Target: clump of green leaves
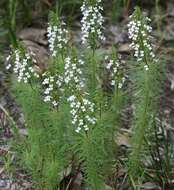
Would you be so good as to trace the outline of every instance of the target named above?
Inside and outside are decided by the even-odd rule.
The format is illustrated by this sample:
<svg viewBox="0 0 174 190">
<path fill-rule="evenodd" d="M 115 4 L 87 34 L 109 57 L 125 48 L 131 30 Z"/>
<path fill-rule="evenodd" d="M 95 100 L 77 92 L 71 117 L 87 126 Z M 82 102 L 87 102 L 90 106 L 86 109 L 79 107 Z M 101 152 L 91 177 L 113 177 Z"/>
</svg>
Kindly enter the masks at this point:
<svg viewBox="0 0 174 190">
<path fill-rule="evenodd" d="M 44 103 L 40 97 L 39 86 L 33 85 L 32 87 L 28 84 L 20 84 L 14 81 L 13 86 L 13 90 L 16 96 L 18 103 L 22 106 L 22 110 L 25 115 L 25 119 L 28 131 L 28 137 L 24 142 L 22 155 L 22 160 L 26 168 L 30 171 L 33 178 L 33 182 L 39 189 L 43 189 L 44 186 L 46 190 L 47 189 L 54 189 L 61 180 L 61 173 L 64 168 L 68 167 L 68 159 L 69 155 L 66 153 L 70 147 L 66 137 L 66 128 L 67 122 L 68 110 L 66 105 L 62 106 L 62 110 L 58 112 L 55 110 L 51 109 L 48 105 Z"/>
<path fill-rule="evenodd" d="M 131 46 L 135 51 L 134 55 L 137 60 L 132 66 L 131 71 L 132 69 L 132 77 L 134 89 L 134 104 L 135 104 L 133 125 L 132 146 L 129 158 L 129 165 L 128 165 L 130 177 L 133 184 L 138 182 L 139 178 L 144 172 L 144 168 L 142 164 L 142 159 L 146 153 L 144 151 L 147 144 L 145 144 L 145 138 L 151 130 L 152 125 L 151 124 L 153 118 L 157 111 L 158 104 L 158 100 L 160 89 L 160 63 L 155 57 L 153 50 L 153 46 L 150 41 L 151 37 L 150 36 L 151 28 L 147 23 L 151 20 L 144 16 L 141 12 L 139 8 L 136 8 L 133 14 L 130 18 L 131 20 L 128 26 L 129 28 L 129 36 L 132 40 Z"/>
<path fill-rule="evenodd" d="M 97 54 L 97 48 L 100 47 L 100 40 L 105 40 L 102 32 L 103 18 L 101 13 L 102 9 L 100 0 L 85 0 L 81 8 L 83 16 L 82 21 L 82 39 L 83 45 L 80 50 L 75 47 L 70 42 L 68 31 L 65 24 L 58 15 L 59 11 L 55 13 L 51 12 L 49 17 L 48 36 L 50 54 L 50 60 L 45 72 L 38 74 L 34 69 L 34 60 L 30 56 L 31 52 L 27 54 L 17 52 L 21 49 L 15 50 L 16 55 L 11 57 L 14 62 L 15 72 L 17 69 L 18 83 L 13 77 L 12 89 L 21 108 L 25 116 L 26 126 L 28 130 L 28 136 L 23 143 L 23 149 L 21 155 L 21 159 L 25 166 L 32 176 L 34 184 L 37 189 L 47 189 L 52 190 L 60 188 L 62 177 L 61 173 L 73 163 L 76 171 L 84 174 L 84 180 L 87 187 L 93 190 L 101 190 L 105 188 L 105 181 L 106 177 L 113 165 L 117 160 L 114 155 L 116 147 L 114 139 L 118 129 L 121 125 L 121 114 L 127 94 L 124 87 L 127 76 L 125 69 L 125 63 L 117 53 L 114 47 L 108 55 L 102 56 Z M 132 15 L 129 27 L 129 36 L 132 40 L 131 46 L 135 51 L 136 60 L 132 64 L 130 68 L 131 72 L 131 77 L 134 90 L 133 98 L 133 102 L 135 106 L 132 126 L 133 124 L 132 146 L 130 151 L 128 168 L 132 184 L 136 184 L 139 179 L 139 175 L 143 175 L 142 166 L 142 160 L 145 149 L 145 138 L 149 134 L 153 117 L 157 111 L 157 96 L 159 91 L 160 75 L 160 68 L 159 63 L 154 54 L 150 36 L 151 28 L 148 24 L 151 19 L 145 18 L 138 7 Z M 19 80 L 19 77 L 23 79 L 27 75 L 27 80 Z M 72 187 L 74 179 L 69 182 Z M 36 74 L 29 75 L 29 71 Z M 30 64 L 25 64 L 28 60 Z M 103 79 L 106 75 L 107 80 Z M 88 50 L 84 49 L 88 46 Z"/>
</svg>

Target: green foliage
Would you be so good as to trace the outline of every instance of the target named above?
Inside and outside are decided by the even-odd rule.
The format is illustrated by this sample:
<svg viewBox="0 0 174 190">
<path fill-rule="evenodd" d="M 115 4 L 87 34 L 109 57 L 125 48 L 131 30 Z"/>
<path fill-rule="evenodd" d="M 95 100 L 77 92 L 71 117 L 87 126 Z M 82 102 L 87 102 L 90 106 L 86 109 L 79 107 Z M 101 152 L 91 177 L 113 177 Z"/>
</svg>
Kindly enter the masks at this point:
<svg viewBox="0 0 174 190">
<path fill-rule="evenodd" d="M 100 64 L 101 58 L 98 54 L 97 52 L 93 52 L 90 48 L 90 50 L 88 50 L 84 52 L 85 56 L 84 57 L 86 65 L 85 65 L 84 69 L 84 73 L 87 79 L 87 86 L 89 90 L 89 92 L 93 97 L 97 96 L 97 93 L 101 87 L 100 88 L 100 84 L 98 84 L 97 78 L 99 75 Z"/>
<path fill-rule="evenodd" d="M 23 146 L 22 160 L 31 173 L 35 184 L 38 189 L 55 189 L 61 179 L 59 175 L 62 170 L 68 165 L 68 154 L 69 144 L 65 135 L 66 133 L 66 128 L 68 124 L 67 115 L 68 117 L 68 110 L 66 105 L 63 105 L 62 111 L 53 110 L 46 104 L 41 100 L 39 91 L 39 87 L 36 85 L 31 87 L 30 85 L 19 84 L 14 80 L 13 87 L 13 92 L 16 96 L 17 100 L 21 106 L 26 119 L 26 123 L 28 130 L 28 136 Z"/>
<path fill-rule="evenodd" d="M 151 166 L 154 169 L 155 173 L 156 174 L 152 175 L 147 172 L 145 174 L 149 180 L 152 180 L 156 182 L 162 187 L 165 189 L 169 187 L 170 187 L 172 174 L 172 146 L 168 138 L 166 128 L 166 123 L 162 120 L 158 120 L 155 116 L 152 123 L 153 127 L 151 134 L 146 138 L 146 143 L 148 144 L 147 148 L 148 148 Z M 161 154 L 161 150 L 163 151 Z"/>
<path fill-rule="evenodd" d="M 133 129 L 133 133 L 131 141 L 132 142 L 132 146 L 129 158 L 129 162 L 128 167 L 130 176 L 132 183 L 136 185 L 139 181 L 144 172 L 145 168 L 143 165 L 142 161 L 144 157 L 148 153 L 144 150 L 146 150 L 148 146 L 145 142 L 145 139 L 149 134 L 152 130 L 153 125 L 152 125 L 154 117 L 157 113 L 158 109 L 158 105 L 161 86 L 162 76 L 162 70 L 163 66 L 161 64 L 163 63 L 158 60 L 151 59 L 148 48 L 144 44 L 144 38 L 142 34 L 138 32 L 138 43 L 140 48 L 142 46 L 144 53 L 143 59 L 139 63 L 135 62 L 131 70 L 131 74 L 133 86 L 133 100 L 135 109 L 134 110 Z M 143 23 L 142 28 L 145 23 L 145 18 L 141 12 L 140 8 L 136 8 L 133 17 L 139 21 Z M 144 64 L 150 68 L 146 71 L 143 67 Z"/>
<path fill-rule="evenodd" d="M 80 156 L 81 154 L 81 159 L 84 160 L 84 166 L 86 181 L 90 188 L 96 190 L 103 189 L 104 183 L 103 177 L 100 172 L 101 172 L 101 168 L 99 167 L 103 166 L 99 164 L 103 164 L 101 158 L 101 150 L 100 152 L 101 146 L 99 147 L 97 143 L 99 143 L 94 139 L 90 139 L 90 137 L 89 137 L 81 139 L 83 140 L 81 146 L 80 144 L 81 151 Z"/>
<path fill-rule="evenodd" d="M 114 162 L 113 152 L 113 148 L 112 145 L 108 147 L 109 143 L 108 144 L 107 141 L 111 137 L 111 133 L 109 133 L 109 127 L 104 127 L 103 124 L 99 124 L 96 128 L 92 130 L 87 134 L 82 135 L 81 137 L 77 137 L 75 145 L 75 151 L 77 155 L 78 158 L 79 156 L 79 161 L 82 165 L 82 167 L 85 173 L 84 175 L 85 175 L 86 182 L 89 188 L 92 189 L 96 190 L 100 190 L 104 189 L 104 182 L 107 175 L 109 174 L 110 168 Z M 109 154 L 109 159 L 108 157 Z"/>
<path fill-rule="evenodd" d="M 112 20 L 113 22 L 118 21 L 119 16 L 123 6 L 123 0 L 113 0 L 112 3 Z"/>
<path fill-rule="evenodd" d="M 22 159 L 26 167 L 30 172 L 33 177 L 34 184 L 39 189 L 55 189 L 59 182 L 60 178 L 59 174 L 68 166 L 69 155 L 70 151 L 69 140 L 75 139 L 74 150 L 75 154 L 83 164 L 83 169 L 84 167 L 86 181 L 91 189 L 100 190 L 104 187 L 104 178 L 110 165 L 113 163 L 113 150 L 107 143 L 108 139 L 113 140 L 112 136 L 110 132 L 111 126 L 105 127 L 102 120 L 102 125 L 100 125 L 86 135 L 85 134 L 80 137 L 74 136 L 75 137 L 65 136 L 67 121 L 68 109 L 66 105 L 63 105 L 60 110 L 63 110 L 56 112 L 54 111 L 40 99 L 39 88 L 38 86 L 25 85 L 14 82 L 13 85 L 13 91 L 19 103 L 22 107 L 25 116 L 29 134 L 23 147 Z M 109 153 L 111 160 L 107 158 Z M 71 132 L 67 134 L 70 135 Z M 110 143 L 111 146 L 113 143 Z"/>
<path fill-rule="evenodd" d="M 134 94 L 135 94 L 134 98 L 135 106 L 134 116 L 133 127 L 133 134 L 131 142 L 132 142 L 132 147 L 129 159 L 129 172 L 130 176 L 135 183 L 137 183 L 138 177 L 139 179 L 141 175 L 143 175 L 145 168 L 142 163 L 143 157 L 145 160 L 145 154 L 147 157 L 147 152 L 146 150 L 148 146 L 145 141 L 145 137 L 148 136 L 151 131 L 153 126 L 152 123 L 154 117 L 157 113 L 158 109 L 159 96 L 160 94 L 161 78 L 159 68 L 159 64 L 154 65 L 150 65 L 152 66 L 149 72 L 144 72 L 137 69 L 137 72 L 135 68 L 133 76 L 134 76 L 135 81 L 133 83 L 137 85 L 134 90 Z M 135 73 L 136 73 L 136 77 L 135 77 Z"/>
<path fill-rule="evenodd" d="M 70 24 L 71 26 L 72 22 L 76 16 L 76 14 L 79 14 L 79 11 L 78 11 L 83 1 L 81 0 L 65 0 L 67 1 L 61 0 L 59 1 L 55 0 L 56 8 L 58 12 L 62 14 L 63 13 L 65 13 L 67 16 L 67 21 L 69 26 Z"/>
<path fill-rule="evenodd" d="M 17 101 L 21 107 L 24 114 L 28 131 L 28 137 L 24 141 L 22 147 L 23 148 L 21 158 L 25 166 L 32 176 L 33 182 L 37 189 L 48 189 L 53 190 L 58 187 L 61 179 L 60 173 L 67 167 L 70 162 L 70 158 L 75 155 L 84 172 L 86 183 L 91 189 L 100 190 L 104 188 L 105 178 L 110 171 L 110 169 L 115 161 L 115 151 L 116 147 L 114 141 L 116 128 L 118 128 L 120 124 L 119 120 L 122 107 L 122 101 L 123 99 L 121 90 L 116 89 L 110 94 L 108 103 L 105 106 L 107 96 L 104 96 L 100 85 L 99 83 L 95 93 L 90 93 L 90 98 L 95 100 L 96 104 L 99 108 L 95 114 L 98 119 L 98 123 L 95 128 L 91 128 L 89 132 L 76 135 L 70 123 L 70 109 L 66 102 L 64 102 L 64 97 L 60 104 L 60 107 L 56 110 L 42 100 L 41 87 L 36 81 L 33 81 L 29 84 L 18 83 L 14 78 L 12 88 L 13 92 L 16 97 Z M 62 62 L 55 59 L 50 64 L 48 69 L 54 73 L 61 70 Z M 100 62 L 101 56 L 93 54 L 98 72 L 96 72 L 96 77 L 99 73 L 101 68 L 97 65 Z M 89 70 L 91 69 L 87 67 L 85 74 L 86 78 L 90 78 Z M 71 90 L 67 90 L 63 96 L 71 95 Z M 72 49 L 72 56 L 76 57 L 76 51 Z M 90 90 L 90 84 L 88 87 Z"/>
<path fill-rule="evenodd" d="M 141 154 L 143 151 L 144 138 L 146 134 L 151 126 L 148 125 L 151 123 L 152 116 L 156 113 L 157 109 L 157 105 L 159 92 L 159 81 L 160 81 L 157 75 L 157 69 L 158 65 L 153 65 L 154 68 L 151 68 L 150 72 L 144 72 L 142 67 L 141 67 L 137 69 L 138 71 L 134 70 L 134 84 L 136 84 L 135 91 L 134 90 L 135 97 L 134 95 L 135 108 L 133 126 L 132 148 L 131 153 L 130 160 L 130 164 L 129 166 L 131 175 L 136 176 L 138 176 L 139 171 L 141 174 L 142 172 L 143 171 L 140 172 L 141 168 L 140 160 L 142 159 L 143 154 Z M 137 74 L 135 77 L 135 73 Z"/>
<path fill-rule="evenodd" d="M 28 135 L 19 146 L 21 146 L 21 150 L 19 155 L 22 164 L 27 170 L 32 177 L 36 189 L 41 190 L 55 190 L 59 188 L 62 177 L 62 173 L 71 163 L 75 162 L 75 171 L 84 173 L 86 185 L 90 190 L 101 190 L 105 188 L 105 182 L 106 176 L 110 174 L 110 169 L 118 159 L 115 157 L 117 150 L 116 148 L 115 137 L 120 126 L 122 117 L 121 113 L 126 101 L 127 93 L 122 86 L 123 79 L 126 73 L 124 69 L 125 65 L 119 65 L 119 58 L 114 47 L 108 56 L 115 64 L 115 69 L 113 63 L 109 68 L 110 70 L 105 71 L 106 66 L 103 60 L 103 53 L 99 54 L 97 51 L 98 45 L 98 40 L 94 37 L 89 43 L 93 45 L 87 50 L 81 50 L 74 48 L 69 48 L 70 44 L 65 48 L 57 48 L 55 56 L 50 56 L 49 65 L 45 74 L 52 76 L 52 81 L 47 77 L 46 88 L 53 88 L 54 81 L 54 77 L 61 77 L 56 82 L 57 88 L 53 92 L 56 97 L 49 97 L 59 99 L 57 107 L 52 107 L 51 102 L 47 103 L 43 101 L 43 94 L 50 95 L 49 92 L 44 93 L 42 87 L 44 75 L 40 75 L 40 79 L 32 80 L 27 84 L 17 82 L 16 78 L 12 78 L 12 91 L 24 114 Z M 134 103 L 133 124 L 133 133 L 131 141 L 132 145 L 130 152 L 128 166 L 129 174 L 134 190 L 141 179 L 145 172 L 142 162 L 145 154 L 148 153 L 148 144 L 145 140 L 152 130 L 154 116 L 156 115 L 158 106 L 158 98 L 161 80 L 161 67 L 160 63 L 153 60 L 150 49 L 144 46 L 143 36 L 140 31 L 137 42 L 145 54 L 138 64 L 134 61 L 130 70 L 130 78 L 133 90 L 133 97 L 131 101 Z M 62 11 L 64 6 L 70 6 L 75 1 L 62 1 L 56 4 L 56 13 L 51 12 L 49 16 L 49 22 L 52 27 L 56 26 L 60 27 L 61 17 L 58 17 Z M 16 8 L 16 1 L 11 1 L 10 7 L 11 29 L 15 32 Z M 143 16 L 140 9 L 136 8 L 134 15 L 136 19 L 142 21 L 141 27 L 143 28 L 147 21 Z M 67 100 L 71 96 L 76 96 L 79 102 L 80 106 L 69 104 Z M 75 131 L 73 127 L 81 127 L 76 121 L 72 122 L 72 116 L 76 119 L 82 120 L 84 130 Z M 73 69 L 66 75 L 72 75 L 69 79 L 70 82 L 64 79 L 66 69 Z M 108 75 L 107 85 L 109 89 L 104 89 L 104 74 Z M 97 122 L 88 124 L 91 114 Z M 85 60 L 85 64 L 78 62 L 78 58 L 82 56 Z M 86 97 L 93 103 L 95 108 L 89 106 Z M 81 80 L 87 82 L 83 85 L 79 85 L 79 76 Z M 15 39 L 16 44 L 12 46 L 20 48 L 20 44 Z M 166 170 L 169 174 L 169 165 L 165 163 Z M 69 58 L 68 63 L 64 62 L 67 57 Z M 90 0 L 89 3 L 93 4 L 95 0 Z M 87 103 L 83 105 L 83 97 Z M 60 96 L 57 90 L 61 91 Z M 115 82 L 114 85 L 110 81 Z M 74 100 L 73 104 L 77 104 Z M 82 106 L 85 108 L 80 110 Z M 61 85 L 59 87 L 57 82 Z M 49 81 L 52 86 L 50 87 Z"/>
</svg>

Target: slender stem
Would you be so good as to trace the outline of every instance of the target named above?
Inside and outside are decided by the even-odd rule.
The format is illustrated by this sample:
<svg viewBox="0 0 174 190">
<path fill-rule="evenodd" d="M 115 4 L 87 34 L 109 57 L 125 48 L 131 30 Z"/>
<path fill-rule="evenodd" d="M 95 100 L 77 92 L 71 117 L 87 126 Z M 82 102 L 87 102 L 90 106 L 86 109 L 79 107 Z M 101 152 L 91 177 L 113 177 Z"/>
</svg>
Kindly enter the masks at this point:
<svg viewBox="0 0 174 190">
<path fill-rule="evenodd" d="M 96 67 L 95 54 L 95 48 L 93 48 L 92 51 L 92 87 L 95 92 L 96 84 Z"/>
<path fill-rule="evenodd" d="M 141 116 L 138 119 L 138 121 L 135 127 L 135 134 L 133 138 L 133 151 L 132 153 L 131 164 L 132 162 L 134 166 L 135 164 L 138 166 L 138 168 L 140 163 L 136 163 L 139 162 L 139 156 L 140 152 L 144 137 L 145 130 L 147 125 L 147 119 L 148 109 L 150 105 L 149 104 L 149 96 L 148 83 L 147 72 L 145 71 L 143 72 L 146 72 L 145 87 L 146 85 L 145 92 L 145 96 L 143 101 L 142 99 L 142 103 L 146 105 L 145 106 Z M 136 174 L 134 173 L 138 171 L 133 168 L 131 168 L 131 173 Z M 136 131 L 137 130 L 139 131 Z M 139 168 L 138 169 L 139 171 Z"/>
<path fill-rule="evenodd" d="M 33 92 L 34 91 L 35 92 L 36 91 L 33 87 L 31 80 L 29 80 L 29 84 Z"/>
</svg>

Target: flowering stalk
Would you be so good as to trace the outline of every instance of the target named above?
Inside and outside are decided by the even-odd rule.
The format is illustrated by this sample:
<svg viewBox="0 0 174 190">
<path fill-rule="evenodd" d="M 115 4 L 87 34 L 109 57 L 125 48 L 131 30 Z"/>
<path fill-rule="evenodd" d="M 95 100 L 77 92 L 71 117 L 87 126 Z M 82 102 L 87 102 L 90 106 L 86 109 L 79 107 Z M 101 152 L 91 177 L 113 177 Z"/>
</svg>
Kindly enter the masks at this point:
<svg viewBox="0 0 174 190">
<path fill-rule="evenodd" d="M 72 116 L 72 126 L 73 124 L 76 128 L 75 130 L 78 134 L 83 128 L 83 130 L 88 131 L 90 126 L 95 125 L 96 123 L 96 119 L 94 116 L 94 103 L 93 103 L 87 99 L 87 94 L 79 94 L 75 93 L 77 94 L 71 96 L 68 98 L 68 102 L 70 103 L 71 110 L 70 112 Z"/>
<path fill-rule="evenodd" d="M 137 61 L 134 69 L 132 74 L 134 79 L 135 89 L 136 89 L 134 98 L 135 98 L 134 122 L 133 125 L 132 148 L 131 153 L 129 157 L 129 173 L 132 180 L 136 183 L 139 177 L 142 173 L 141 168 L 141 164 L 142 153 L 145 147 L 144 139 L 149 130 L 150 121 L 151 121 L 153 113 L 156 112 L 157 103 L 157 99 L 159 91 L 159 68 L 158 63 L 153 52 L 153 47 L 151 41 L 151 36 L 148 36 L 152 29 L 148 24 L 150 20 L 149 18 L 144 16 L 141 12 L 139 8 L 136 8 L 132 16 L 130 16 L 131 21 L 128 25 L 129 31 L 129 37 L 132 41 L 131 46 L 135 52 L 134 55 Z"/>
<path fill-rule="evenodd" d="M 85 174 L 86 181 L 90 189 L 101 189 L 105 186 L 103 185 L 104 179 L 104 175 L 103 166 L 106 162 L 106 154 L 101 147 L 101 143 L 103 143 L 103 137 L 106 133 L 102 133 L 102 126 L 98 128 L 96 127 L 99 123 L 96 117 L 96 106 L 91 100 L 90 94 L 86 93 L 86 82 L 84 78 L 83 67 L 86 67 L 85 62 L 81 59 L 77 58 L 76 54 L 72 54 L 71 57 L 67 57 L 65 60 L 65 82 L 69 91 L 69 95 L 67 99 L 70 106 L 71 123 L 75 131 L 78 135 L 74 135 L 75 144 L 74 142 L 75 152 L 75 156 L 78 156 L 79 160 L 79 167 L 82 166 L 84 170 Z"/>
<path fill-rule="evenodd" d="M 39 74 L 34 70 L 33 65 L 34 67 L 33 63 L 36 63 L 36 61 L 34 57 L 35 56 L 33 52 L 31 52 L 29 53 L 24 51 L 23 48 L 19 48 L 14 50 L 13 51 L 7 58 L 7 61 L 8 65 L 6 67 L 7 71 L 8 70 L 12 68 L 15 75 L 16 73 L 18 82 L 30 83 L 33 77 L 39 78 Z M 11 58 L 12 63 L 8 62 L 10 61 Z"/>
<path fill-rule="evenodd" d="M 82 27 L 81 26 L 82 36 L 82 44 L 87 45 L 87 47 L 92 49 L 92 55 L 90 55 L 90 65 L 92 72 L 91 76 L 91 80 L 93 92 L 94 92 L 97 87 L 97 64 L 95 58 L 95 49 L 96 51 L 98 41 L 104 41 L 105 39 L 104 35 L 103 34 L 103 24 L 104 20 L 102 14 L 103 8 L 101 5 L 101 0 L 84 0 L 83 3 L 83 5 L 81 7 L 81 11 L 83 16 L 81 21 Z"/>
<path fill-rule="evenodd" d="M 111 55 L 107 56 L 105 56 L 105 60 L 104 64 L 105 68 L 105 74 L 107 77 L 107 81 L 109 81 L 109 85 L 108 83 L 107 85 L 112 93 L 113 93 L 110 99 L 109 104 L 109 109 L 111 109 L 114 114 L 113 120 L 111 121 L 113 125 L 113 122 L 117 124 L 118 126 L 122 105 L 123 107 L 123 101 L 124 97 L 123 92 L 123 86 L 126 80 L 127 75 L 126 77 L 124 66 L 125 68 L 124 62 L 120 59 L 122 58 L 115 53 L 117 51 L 113 47 Z"/>
<path fill-rule="evenodd" d="M 120 124 L 121 113 L 123 106 L 123 105 L 125 98 L 124 89 L 123 91 L 124 84 L 126 80 L 125 65 L 124 61 L 121 60 L 121 56 L 116 54 L 116 49 L 112 47 L 112 51 L 109 55 L 105 55 L 104 61 L 104 65 L 102 77 L 101 79 L 103 80 L 103 75 L 107 78 L 103 81 L 103 85 L 104 94 L 106 94 L 103 99 L 106 97 L 105 106 L 103 107 L 107 110 L 105 111 L 108 115 L 108 121 L 113 127 L 112 126 L 113 135 L 115 135 L 116 129 L 119 128 Z"/>
<path fill-rule="evenodd" d="M 108 56 L 105 56 L 105 60 L 106 64 L 105 67 L 110 76 L 109 77 L 109 82 L 111 86 L 112 87 L 113 87 L 115 91 L 122 88 L 126 78 L 125 79 L 125 74 L 123 66 L 123 62 L 121 61 L 121 57 L 119 58 L 117 58 L 116 54 L 113 52 L 111 56 L 111 58 L 110 60 Z"/>
<path fill-rule="evenodd" d="M 53 76 L 48 72 L 47 72 L 42 75 L 43 76 L 43 80 L 42 84 L 44 88 L 44 102 L 50 102 L 54 107 L 58 107 L 60 101 L 63 96 L 64 91 L 63 84 L 64 84 L 63 77 L 57 74 L 58 75 L 53 75 Z"/>
<path fill-rule="evenodd" d="M 103 25 L 104 20 L 101 12 L 103 11 L 103 7 L 101 5 L 101 0 L 93 0 L 95 1 L 88 0 L 84 0 L 83 3 L 83 5 L 81 7 L 81 11 L 83 16 L 81 21 L 82 25 L 81 32 L 82 30 L 82 44 L 86 44 L 89 46 L 87 47 L 92 47 L 92 49 L 95 49 L 97 44 L 97 41 L 100 40 L 102 41 L 106 39 L 102 33 Z"/>
<path fill-rule="evenodd" d="M 48 38 L 49 48 L 51 55 L 51 61 L 47 70 L 42 76 L 42 85 L 44 90 L 43 93 L 44 98 L 44 102 L 50 102 L 53 106 L 58 108 L 60 102 L 64 96 L 65 91 L 66 77 L 66 66 L 67 60 L 65 60 L 68 50 L 68 46 L 69 38 L 68 31 L 65 27 L 65 23 L 62 21 L 60 19 L 57 15 L 57 13 L 51 12 L 49 16 L 49 21 L 47 30 L 48 34 L 47 33 Z"/>
<path fill-rule="evenodd" d="M 130 17 L 130 21 L 128 25 L 128 31 L 129 39 L 133 40 L 132 41 L 132 42 L 130 45 L 130 46 L 134 51 L 134 55 L 139 63 L 143 64 L 145 70 L 147 71 L 149 68 L 151 63 L 152 63 L 156 62 L 155 55 L 153 49 L 154 49 L 151 41 L 152 37 L 151 35 L 152 29 L 152 28 L 153 27 L 149 26 L 149 21 L 150 23 L 151 19 L 142 15 L 140 9 L 138 8 L 137 7 L 135 11 Z"/>
<path fill-rule="evenodd" d="M 55 13 L 51 12 L 50 15 L 47 31 L 48 32 L 47 37 L 48 35 L 49 49 L 51 53 L 51 56 L 54 58 L 60 56 L 63 58 L 65 55 L 66 50 L 67 52 L 69 38 L 68 34 L 68 30 L 65 28 L 66 24 L 62 21 L 60 19 Z"/>
<path fill-rule="evenodd" d="M 82 65 L 83 67 L 84 61 L 80 59 L 78 61 L 76 57 L 67 57 L 65 60 L 65 70 L 64 79 L 70 91 L 70 95 L 67 100 L 69 102 L 71 110 L 70 112 L 72 117 L 72 124 L 74 127 L 76 132 L 79 133 L 82 129 L 86 131 L 88 131 L 90 126 L 91 126 L 95 125 L 96 121 L 94 114 L 94 103 L 91 102 L 88 97 L 88 93 L 86 93 L 84 89 L 85 85 L 85 81 L 82 75 L 83 74 L 81 69 Z"/>
<path fill-rule="evenodd" d="M 65 70 L 64 75 L 64 79 L 65 83 L 68 87 L 70 90 L 71 91 L 80 90 L 84 88 L 85 84 L 85 80 L 83 76 L 82 70 L 81 69 L 84 64 L 84 61 L 81 59 L 78 60 L 77 58 L 72 56 L 73 57 L 69 57 L 65 58 L 65 64 L 64 68 Z"/>
</svg>

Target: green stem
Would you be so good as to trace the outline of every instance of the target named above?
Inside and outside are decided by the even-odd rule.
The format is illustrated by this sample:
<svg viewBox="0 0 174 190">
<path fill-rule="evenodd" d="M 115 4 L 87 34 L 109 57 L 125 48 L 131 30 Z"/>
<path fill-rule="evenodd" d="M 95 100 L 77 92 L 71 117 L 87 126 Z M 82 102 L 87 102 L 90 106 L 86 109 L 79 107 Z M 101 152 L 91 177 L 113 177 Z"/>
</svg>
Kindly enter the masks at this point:
<svg viewBox="0 0 174 190">
<path fill-rule="evenodd" d="M 149 81 L 147 77 L 147 72 L 145 71 L 143 72 L 146 72 L 145 91 L 145 96 L 143 101 L 137 106 L 145 105 L 142 113 L 137 120 L 135 129 L 135 133 L 133 137 L 133 149 L 132 154 L 130 160 L 130 162 L 133 167 L 131 167 L 131 171 L 130 172 L 132 176 L 133 177 L 137 176 L 138 172 L 140 168 L 140 162 L 139 158 L 142 145 L 144 141 L 144 137 L 146 128 L 147 127 L 148 119 L 148 108 L 150 107 L 149 102 L 149 92 L 148 87 Z M 135 114 L 137 114 L 136 112 Z"/>
<path fill-rule="evenodd" d="M 95 50 L 93 47 L 92 54 L 92 88 L 95 92 L 96 86 L 96 67 L 95 54 Z"/>
</svg>

